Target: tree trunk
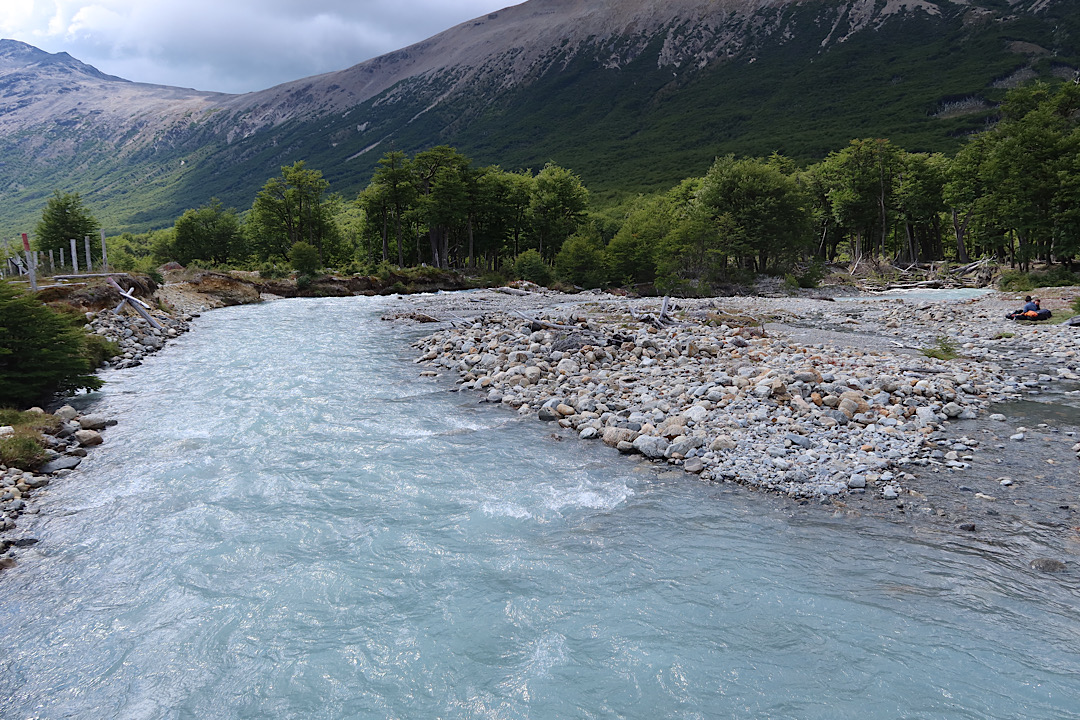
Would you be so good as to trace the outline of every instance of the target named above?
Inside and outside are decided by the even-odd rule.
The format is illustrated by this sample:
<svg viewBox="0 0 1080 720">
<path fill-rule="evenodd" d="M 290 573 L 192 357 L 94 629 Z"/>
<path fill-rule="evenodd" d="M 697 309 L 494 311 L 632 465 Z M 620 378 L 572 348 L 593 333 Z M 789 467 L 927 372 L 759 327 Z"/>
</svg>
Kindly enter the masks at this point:
<svg viewBox="0 0 1080 720">
<path fill-rule="evenodd" d="M 386 210 L 384 209 L 382 213 L 382 261 L 387 263 L 389 254 L 388 239 L 388 219 Z"/>
<path fill-rule="evenodd" d="M 468 253 L 469 257 L 468 266 L 470 270 L 475 269 L 474 244 L 474 231 L 472 217 L 470 216 L 468 220 L 467 231 L 468 229 Z"/>
<path fill-rule="evenodd" d="M 403 243 L 400 210 L 395 212 L 396 239 L 398 254 L 398 263 L 399 267 L 404 267 Z"/>
<path fill-rule="evenodd" d="M 970 261 L 966 248 L 965 238 L 967 226 L 973 212 L 969 210 L 962 222 L 959 219 L 959 215 L 955 207 L 952 211 L 952 219 L 957 245 L 957 251 L 958 261 L 962 264 L 968 264 Z"/>
</svg>

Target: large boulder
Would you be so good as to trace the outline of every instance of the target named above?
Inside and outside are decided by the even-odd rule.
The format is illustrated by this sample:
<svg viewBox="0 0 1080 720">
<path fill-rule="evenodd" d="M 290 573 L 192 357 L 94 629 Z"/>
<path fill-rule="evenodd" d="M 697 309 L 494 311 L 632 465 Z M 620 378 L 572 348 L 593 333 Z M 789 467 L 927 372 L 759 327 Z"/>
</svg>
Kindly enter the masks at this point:
<svg viewBox="0 0 1080 720">
<path fill-rule="evenodd" d="M 604 430 L 602 439 L 605 444 L 612 447 L 617 447 L 620 442 L 632 442 L 635 432 L 627 428 L 609 427 Z"/>
<path fill-rule="evenodd" d="M 668 440 L 662 437 L 647 435 L 642 435 L 633 441 L 633 445 L 636 450 L 643 455 L 652 459 L 657 459 L 665 457 L 665 453 L 669 445 Z"/>
</svg>

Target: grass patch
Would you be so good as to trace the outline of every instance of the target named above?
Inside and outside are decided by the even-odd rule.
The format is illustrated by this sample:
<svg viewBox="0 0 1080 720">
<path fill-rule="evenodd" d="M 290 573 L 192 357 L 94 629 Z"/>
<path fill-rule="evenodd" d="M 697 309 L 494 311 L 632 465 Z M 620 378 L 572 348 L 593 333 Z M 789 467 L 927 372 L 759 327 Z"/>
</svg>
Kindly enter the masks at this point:
<svg viewBox="0 0 1080 720">
<path fill-rule="evenodd" d="M 0 439 L 0 463 L 10 467 L 16 467 L 23 470 L 29 470 L 45 459 L 44 446 L 41 440 L 40 433 L 26 428 L 18 428 L 14 435 Z"/>
<path fill-rule="evenodd" d="M 959 351 L 955 344 L 948 338 L 944 336 L 939 336 L 933 346 L 921 350 L 923 355 L 945 361 L 952 360 L 960 357 Z"/>
<path fill-rule="evenodd" d="M 42 436 L 43 431 L 52 432 L 59 428 L 62 421 L 55 416 L 47 414 L 24 412 L 8 408 L 0 408 L 0 426 L 10 426 L 14 428 L 14 434 L 0 439 L 0 463 L 10 467 L 15 467 L 25 470 L 33 468 L 45 459 L 45 446 Z"/>
</svg>

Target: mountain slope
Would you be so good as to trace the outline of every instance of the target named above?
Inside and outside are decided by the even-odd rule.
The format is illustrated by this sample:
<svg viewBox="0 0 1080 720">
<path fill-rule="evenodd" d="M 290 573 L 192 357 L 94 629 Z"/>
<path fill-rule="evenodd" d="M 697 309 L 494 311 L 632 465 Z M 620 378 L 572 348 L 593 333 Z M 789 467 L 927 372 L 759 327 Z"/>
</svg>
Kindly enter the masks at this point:
<svg viewBox="0 0 1080 720">
<path fill-rule="evenodd" d="M 351 68 L 236 97 L 139 84 L 108 77 L 64 55 L 51 56 L 19 43 L 0 41 L 0 160 L 6 164 L 0 190 L 7 201 L 0 209 L 0 222 L 31 222 L 53 188 L 77 189 L 112 230 L 166 225 L 181 211 L 213 196 L 245 209 L 264 180 L 298 158 L 323 171 L 338 190 L 350 195 L 363 187 L 376 160 L 391 147 L 411 152 L 445 142 L 477 159 L 513 168 L 556 161 L 579 172 L 592 188 L 605 192 L 659 189 L 703 171 L 717 154 L 784 152 L 803 159 L 817 158 L 859 136 L 885 136 L 912 150 L 951 150 L 963 134 L 982 127 L 1006 87 L 1024 77 L 1071 76 L 1080 65 L 1080 15 L 1077 0 L 973 0 L 964 3 L 945 0 L 532 0 L 448 30 L 426 41 Z"/>
</svg>

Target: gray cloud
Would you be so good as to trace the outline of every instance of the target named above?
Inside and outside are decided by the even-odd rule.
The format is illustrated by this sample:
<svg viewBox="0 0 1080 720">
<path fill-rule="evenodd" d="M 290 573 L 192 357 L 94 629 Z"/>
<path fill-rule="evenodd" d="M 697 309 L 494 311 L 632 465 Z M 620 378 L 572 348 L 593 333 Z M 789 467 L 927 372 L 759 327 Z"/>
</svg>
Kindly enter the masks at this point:
<svg viewBox="0 0 1080 720">
<path fill-rule="evenodd" d="M 0 10 L 0 35 L 33 44 L 51 52 L 65 51 L 107 73 L 133 80 L 228 92 L 254 91 L 303 77 L 344 68 L 426 38 L 459 23 L 513 4 L 514 0 L 248 0 L 198 0 L 151 2 L 144 0 L 3 0 Z"/>
</svg>

